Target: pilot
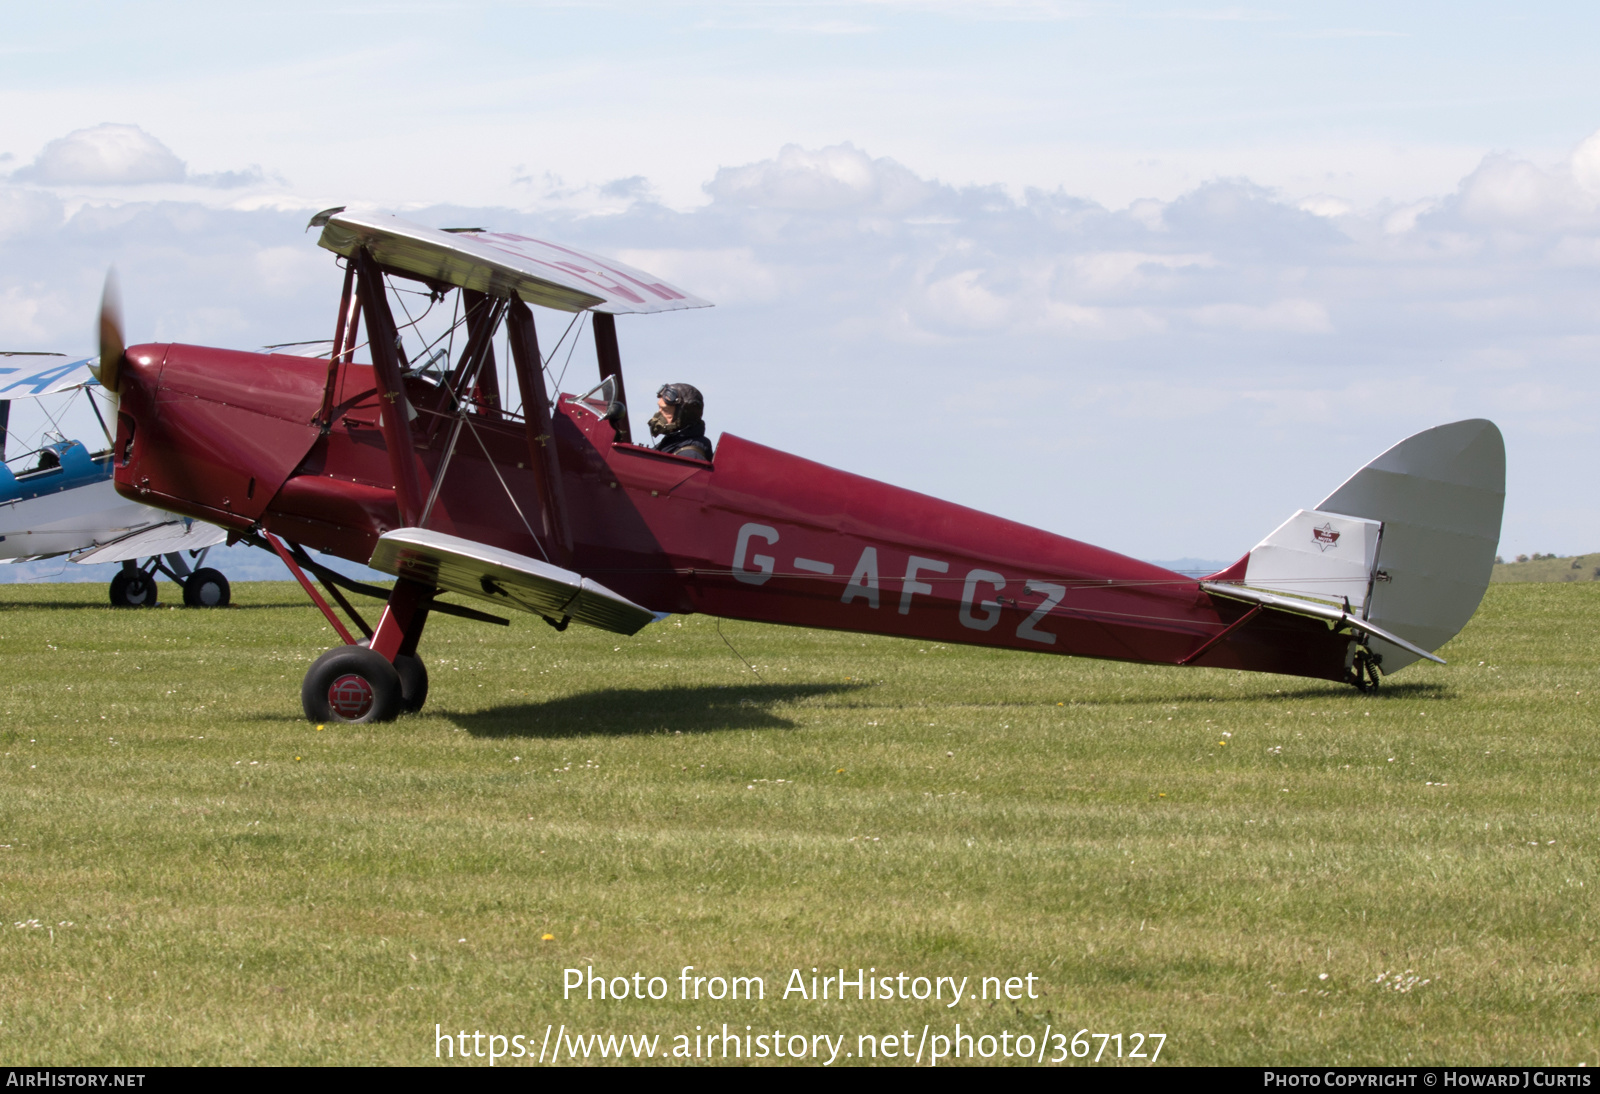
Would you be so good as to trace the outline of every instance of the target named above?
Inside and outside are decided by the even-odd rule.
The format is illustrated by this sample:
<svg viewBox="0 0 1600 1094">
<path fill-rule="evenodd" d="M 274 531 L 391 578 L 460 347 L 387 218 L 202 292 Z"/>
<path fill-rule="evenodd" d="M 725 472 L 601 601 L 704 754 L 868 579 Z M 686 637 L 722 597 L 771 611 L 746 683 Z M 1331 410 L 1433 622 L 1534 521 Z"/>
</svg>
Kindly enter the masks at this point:
<svg viewBox="0 0 1600 1094">
<path fill-rule="evenodd" d="M 658 411 L 649 421 L 651 435 L 662 437 L 655 447 L 659 451 L 711 462 L 713 454 L 712 442 L 707 438 L 703 419 L 703 396 L 697 388 L 685 383 L 671 383 L 663 386 L 658 392 Z"/>
</svg>

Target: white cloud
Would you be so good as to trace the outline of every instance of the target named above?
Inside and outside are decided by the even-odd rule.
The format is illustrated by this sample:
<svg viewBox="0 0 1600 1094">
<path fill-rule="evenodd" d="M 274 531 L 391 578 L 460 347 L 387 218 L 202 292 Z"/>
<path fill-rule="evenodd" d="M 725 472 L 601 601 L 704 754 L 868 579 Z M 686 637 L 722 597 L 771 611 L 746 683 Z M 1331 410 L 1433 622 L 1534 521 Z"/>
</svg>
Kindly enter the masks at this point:
<svg viewBox="0 0 1600 1094">
<path fill-rule="evenodd" d="M 1207 254 L 1167 254 L 1139 251 L 1107 251 L 1075 256 L 1073 265 L 1079 277 L 1086 286 L 1098 289 L 1127 287 L 1147 282 L 1151 273 L 1189 268 L 1209 268 L 1217 265 L 1216 259 Z"/>
<path fill-rule="evenodd" d="M 73 184 L 96 185 L 163 183 L 183 182 L 187 174 L 186 165 L 161 142 L 135 125 L 109 123 L 75 131 L 46 145 L 32 164 L 13 172 L 13 179 L 46 184 Z"/>
<path fill-rule="evenodd" d="M 260 292 L 275 296 L 297 295 L 307 283 L 313 280 L 326 264 L 324 253 L 317 249 L 288 244 L 266 247 L 256 252 L 251 258 Z"/>
<path fill-rule="evenodd" d="M 1243 332 L 1282 332 L 1304 334 L 1326 334 L 1333 330 L 1326 308 L 1318 302 L 1302 299 L 1287 299 L 1264 306 L 1256 306 L 1230 303 L 1209 305 L 1194 309 L 1191 313 L 1194 319 L 1203 326 L 1233 329 Z"/>
<path fill-rule="evenodd" d="M 1600 457 L 1600 379 L 1593 368 L 1600 328 L 1588 275 L 1600 261 L 1600 222 L 1580 181 L 1582 152 L 1550 168 L 1492 156 L 1433 201 L 1320 214 L 1279 193 L 1241 181 L 1204 183 L 1175 199 L 1118 211 L 1059 191 L 1009 197 L 993 186 L 951 186 L 852 145 L 784 148 L 772 157 L 717 170 L 701 207 L 675 211 L 656 203 L 651 181 L 624 175 L 603 203 L 598 190 L 574 188 L 569 203 L 520 212 L 482 207 L 430 207 L 409 214 L 436 225 L 485 224 L 611 254 L 717 301 L 717 308 L 619 323 L 630 391 L 686 379 L 708 392 L 712 425 L 846 468 L 1148 557 L 1229 556 L 1407 433 L 1458 417 L 1493 416 L 1509 435 L 1521 549 L 1580 551 L 1600 546 L 1600 515 L 1574 523 L 1566 482 L 1539 469 L 1586 466 Z M 35 188 L 0 189 L 0 333 L 27 348 L 84 351 L 103 270 L 114 260 L 122 274 L 131 337 L 215 341 L 240 348 L 329 336 L 339 271 L 304 232 L 304 209 L 212 209 L 194 201 L 62 204 Z M 594 368 L 586 342 L 572 362 L 568 390 L 586 388 Z M 555 343 L 568 317 L 541 316 L 541 341 Z"/>
<path fill-rule="evenodd" d="M 1534 164 L 1503 155 L 1491 155 L 1463 182 L 1457 204 L 1460 215 L 1469 222 L 1487 226 L 1509 227 L 1541 232 L 1593 218 L 1596 208 L 1595 198 L 1576 184 L 1568 172 L 1546 170 Z"/>
<path fill-rule="evenodd" d="M 1330 195 L 1321 194 L 1308 197 L 1297 203 L 1298 208 L 1318 216 L 1332 218 L 1343 216 L 1353 211 L 1354 207 L 1350 201 Z"/>
<path fill-rule="evenodd" d="M 17 187 L 0 187 L 0 240 L 18 233 L 47 231 L 60 225 L 63 214 L 61 203 L 49 194 Z"/>
<path fill-rule="evenodd" d="M 1435 207 L 1436 203 L 1431 200 L 1409 203 L 1386 214 L 1381 223 L 1384 231 L 1390 234 L 1401 234 L 1409 232 L 1415 228 L 1419 216 Z"/>
<path fill-rule="evenodd" d="M 45 145 L 33 162 L 11 173 L 12 180 L 49 186 L 140 186 L 156 184 L 184 184 L 225 189 L 259 183 L 265 176 L 259 168 L 196 175 L 190 172 L 185 164 L 165 144 L 136 125 L 107 123 L 74 131 Z"/>
<path fill-rule="evenodd" d="M 924 292 L 923 326 L 948 327 L 966 331 L 984 331 L 998 329 L 1007 323 L 1013 312 L 1013 302 L 998 295 L 981 283 L 983 270 L 967 270 L 931 283 Z"/>
<path fill-rule="evenodd" d="M 853 209 L 872 209 L 888 213 L 906 212 L 927 198 L 933 186 L 891 159 L 874 159 L 848 143 L 811 151 L 796 145 L 785 146 L 776 159 L 738 167 L 720 169 L 705 188 L 715 201 L 783 210 L 822 211 Z"/>
<path fill-rule="evenodd" d="M 43 294 L 12 285 L 0 294 L 0 337 L 6 347 L 28 349 L 44 343 L 51 333 L 40 319 L 46 304 Z"/>
<path fill-rule="evenodd" d="M 1585 139 L 1574 151 L 1571 161 L 1573 175 L 1577 183 L 1592 193 L 1600 193 L 1600 131 Z"/>
<path fill-rule="evenodd" d="M 781 286 L 777 268 L 758 259 L 750 247 L 700 250 L 691 249 L 619 250 L 614 255 L 621 261 L 656 274 L 675 284 L 695 286 L 693 292 L 718 304 L 736 304 L 771 301 L 779 295 Z"/>
</svg>

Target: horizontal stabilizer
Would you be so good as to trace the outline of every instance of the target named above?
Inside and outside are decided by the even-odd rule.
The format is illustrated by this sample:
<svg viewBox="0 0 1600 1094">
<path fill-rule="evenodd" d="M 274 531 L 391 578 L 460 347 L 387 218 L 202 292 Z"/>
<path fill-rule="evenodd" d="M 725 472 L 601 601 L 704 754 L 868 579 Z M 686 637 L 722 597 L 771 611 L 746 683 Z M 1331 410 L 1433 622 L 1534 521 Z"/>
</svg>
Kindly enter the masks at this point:
<svg viewBox="0 0 1600 1094">
<path fill-rule="evenodd" d="M 382 535 L 369 563 L 374 569 L 506 607 L 513 607 L 557 621 L 567 618 L 611 632 L 632 635 L 657 618 L 657 614 L 578 574 L 533 558 L 466 539 L 420 528 L 401 528 Z"/>
<path fill-rule="evenodd" d="M 1255 589 L 1203 581 L 1199 585 L 1209 593 L 1310 617 L 1348 625 L 1354 632 L 1382 639 L 1415 655 L 1440 664 L 1446 663 L 1442 658 L 1366 621 L 1334 607 L 1288 596 L 1281 596 Z"/>
<path fill-rule="evenodd" d="M 222 543 L 228 537 L 225 529 L 203 522 L 179 519 L 137 531 L 75 556 L 70 560 L 77 564 L 94 564 L 123 562 L 180 551 L 196 551 Z"/>
</svg>

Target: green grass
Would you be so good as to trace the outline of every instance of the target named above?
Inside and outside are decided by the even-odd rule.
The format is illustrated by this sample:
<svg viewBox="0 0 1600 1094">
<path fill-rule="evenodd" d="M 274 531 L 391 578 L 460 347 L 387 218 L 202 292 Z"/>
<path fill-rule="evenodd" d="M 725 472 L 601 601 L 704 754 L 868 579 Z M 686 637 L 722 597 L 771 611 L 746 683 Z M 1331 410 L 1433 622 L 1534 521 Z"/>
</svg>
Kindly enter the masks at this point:
<svg viewBox="0 0 1600 1094">
<path fill-rule="evenodd" d="M 435 1059 L 434 1028 L 543 1036 L 547 1022 L 583 1032 L 694 1034 L 696 1025 L 835 1034 L 931 1032 L 1165 1032 L 1161 1063 L 1600 1063 L 1600 973 L 1596 961 L 1596 633 L 1600 586 L 1495 585 L 1468 630 L 1442 652 L 1451 664 L 1408 668 L 1376 695 L 1302 679 L 1121 665 L 725 622 L 721 631 L 762 673 L 756 680 L 703 617 L 667 620 L 630 639 L 522 620 L 504 630 L 435 617 L 422 649 L 434 679 L 429 709 L 390 726 L 318 729 L 300 720 L 298 682 L 330 635 L 292 585 L 239 585 L 234 609 L 111 611 L 93 586 L 8 586 L 0 612 L 5 678 L 0 776 L 0 1051 L 10 1064 L 421 1063 Z M 941 976 L 1039 976 L 1036 1001 L 935 1003 L 781 999 L 791 969 Z M 663 975 L 674 993 L 666 1002 L 562 1000 L 563 968 L 592 966 L 604 975 Z M 765 1002 L 677 1001 L 679 968 L 767 978 Z"/>
</svg>

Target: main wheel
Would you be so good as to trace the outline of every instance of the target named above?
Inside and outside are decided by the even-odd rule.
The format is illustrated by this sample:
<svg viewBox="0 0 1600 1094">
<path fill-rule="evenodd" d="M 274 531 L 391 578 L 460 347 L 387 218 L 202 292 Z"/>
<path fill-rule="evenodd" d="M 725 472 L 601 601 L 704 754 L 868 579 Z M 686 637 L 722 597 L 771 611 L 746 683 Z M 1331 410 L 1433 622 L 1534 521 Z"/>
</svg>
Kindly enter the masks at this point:
<svg viewBox="0 0 1600 1094">
<path fill-rule="evenodd" d="M 423 708 L 428 694 L 429 682 L 426 668 L 419 656 L 401 654 L 396 656 L 393 666 L 399 676 L 401 687 L 401 710 L 406 713 L 416 713 Z"/>
<path fill-rule="evenodd" d="M 360 724 L 393 721 L 403 709 L 401 677 L 393 665 L 377 653 L 359 646 L 343 646 L 331 649 L 318 658 L 306 675 L 302 685 L 302 706 L 307 719 L 315 723 L 335 722 Z"/>
<path fill-rule="evenodd" d="M 118 571 L 110 583 L 109 592 L 111 604 L 115 607 L 131 607 L 154 606 L 157 601 L 157 590 L 154 578 L 140 570 L 125 570 Z"/>
<path fill-rule="evenodd" d="M 417 713 L 424 706 L 429 690 L 429 681 L 426 668 L 419 656 L 397 653 L 393 665 L 401 681 L 401 709 L 403 713 Z M 357 645 L 362 648 L 370 648 L 370 639 L 364 637 Z"/>
<path fill-rule="evenodd" d="M 218 607 L 227 606 L 231 599 L 231 588 L 227 579 L 220 571 L 212 568 L 202 568 L 193 572 L 183 583 L 183 602 L 190 607 Z"/>
</svg>

